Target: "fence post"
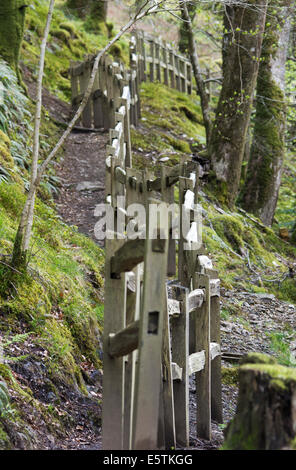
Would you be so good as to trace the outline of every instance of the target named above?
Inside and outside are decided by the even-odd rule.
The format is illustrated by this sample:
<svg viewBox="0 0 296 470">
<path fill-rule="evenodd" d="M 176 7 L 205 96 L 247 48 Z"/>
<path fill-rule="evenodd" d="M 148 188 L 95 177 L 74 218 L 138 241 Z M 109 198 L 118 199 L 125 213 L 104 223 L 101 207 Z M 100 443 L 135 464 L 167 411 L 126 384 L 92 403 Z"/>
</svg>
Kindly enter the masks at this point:
<svg viewBox="0 0 296 470">
<path fill-rule="evenodd" d="M 149 78 L 150 82 L 154 82 L 154 77 L 155 59 L 155 47 L 153 40 L 150 40 L 150 61 L 151 59 L 150 66 L 150 73 Z"/>
<path fill-rule="evenodd" d="M 181 380 L 175 380 L 173 389 L 174 393 L 175 420 L 176 430 L 176 438 L 177 444 L 183 447 L 189 447 L 189 377 L 188 368 L 189 346 L 189 323 L 188 296 L 189 290 L 186 288 L 182 288 L 181 297 L 181 315 L 171 318 L 172 342 L 172 361 L 182 368 L 182 376 Z"/>
<path fill-rule="evenodd" d="M 92 97 L 90 97 L 83 111 L 82 116 L 82 123 L 83 127 L 90 128 L 92 127 Z M 80 79 L 80 84 L 81 94 L 84 94 L 86 90 L 90 77 L 90 64 L 88 59 L 84 64 L 82 76 L 81 74 Z"/>
<path fill-rule="evenodd" d="M 167 266 L 167 227 L 161 226 L 165 238 L 161 240 L 146 237 L 145 249 L 144 276 L 143 298 L 139 332 L 139 342 L 140 346 L 137 367 L 135 393 L 134 421 L 133 432 L 133 449 L 137 450 L 142 449 L 148 450 L 157 448 L 161 378 L 161 366 L 164 312 L 165 306 L 165 282 Z M 160 205 L 161 220 L 165 220 L 164 208 Z M 149 225 L 150 221 L 148 216 L 147 230 L 149 230 Z M 154 276 L 157 269 L 158 275 Z"/>
<path fill-rule="evenodd" d="M 106 239 L 105 248 L 105 296 L 104 319 L 104 339 L 103 344 L 104 364 L 103 387 L 103 407 L 102 422 L 103 447 L 105 450 L 119 449 L 123 449 L 124 411 L 124 358 L 111 358 L 108 353 L 109 341 L 109 334 L 121 330 L 125 327 L 126 297 L 126 275 L 122 273 L 119 279 L 113 279 L 111 274 L 111 259 L 115 251 L 123 244 L 123 240 L 112 240 Z"/>
<path fill-rule="evenodd" d="M 196 311 L 196 351 L 205 351 L 205 364 L 203 370 L 196 373 L 196 390 L 198 403 L 197 406 L 197 436 L 209 440 L 211 439 L 211 367 L 210 344 L 210 281 L 209 276 L 202 274 L 196 273 L 193 280 L 193 285 L 194 289 L 201 288 L 205 290 L 205 297 L 202 306 Z"/>
</svg>

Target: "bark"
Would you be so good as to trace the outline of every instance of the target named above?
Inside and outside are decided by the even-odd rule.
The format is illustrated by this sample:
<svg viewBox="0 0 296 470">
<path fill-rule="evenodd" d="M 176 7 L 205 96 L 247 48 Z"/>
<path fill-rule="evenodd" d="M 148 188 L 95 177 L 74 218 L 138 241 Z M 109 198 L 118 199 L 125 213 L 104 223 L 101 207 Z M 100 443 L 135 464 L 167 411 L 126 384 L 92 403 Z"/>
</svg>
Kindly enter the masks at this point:
<svg viewBox="0 0 296 470">
<path fill-rule="evenodd" d="M 226 438 L 222 449 L 228 450 L 275 450 L 295 448 L 296 440 L 296 373 L 295 369 L 273 364 L 267 356 L 267 363 L 250 363 L 241 366 L 239 372 L 239 394 L 236 414 L 226 430 Z M 263 355 L 259 355 L 262 362 Z"/>
<path fill-rule="evenodd" d="M 182 2 L 186 9 L 182 8 L 181 9 L 181 15 L 182 21 L 179 30 L 179 49 L 182 54 L 186 54 L 189 50 L 188 30 L 187 25 L 188 17 L 188 15 L 191 23 L 192 24 L 196 15 L 196 2 L 188 2 L 188 5 L 184 2 Z"/>
<path fill-rule="evenodd" d="M 84 18 L 88 15 L 90 15 L 91 19 L 100 22 L 106 22 L 107 12 L 108 0 L 68 0 L 67 3 L 68 8 L 74 12 L 78 17 Z"/>
<path fill-rule="evenodd" d="M 288 48 L 291 23 L 290 10 L 293 1 L 283 0 L 280 6 L 278 1 L 272 0 L 270 6 L 275 12 L 267 18 L 268 25 L 265 32 L 262 49 L 262 53 L 257 82 L 257 96 L 256 113 L 252 146 L 246 181 L 243 191 L 242 205 L 244 209 L 260 217 L 264 224 L 271 225 L 276 207 L 281 179 L 285 149 L 286 111 L 285 96 L 285 68 Z"/>
<path fill-rule="evenodd" d="M 192 27 L 192 21 L 187 6 L 185 2 L 180 2 L 182 17 L 184 20 L 183 24 L 184 32 L 184 38 L 186 34 L 187 44 L 191 62 L 194 76 L 197 86 L 197 90 L 201 100 L 201 105 L 203 117 L 206 133 L 207 145 L 209 145 L 211 133 L 211 127 L 212 125 L 210 115 L 209 99 L 209 95 L 205 86 L 202 76 L 198 56 L 196 43 Z"/>
<path fill-rule="evenodd" d="M 54 8 L 55 0 L 50 0 L 50 2 L 47 19 L 41 46 L 37 86 L 37 94 L 35 116 L 34 126 L 33 147 L 30 181 L 30 188 L 26 203 L 21 218 L 20 224 L 18 230 L 12 258 L 12 265 L 24 268 L 27 261 L 26 256 L 29 246 L 34 216 L 35 198 L 36 195 L 35 181 L 37 177 L 39 152 L 40 127 L 41 121 L 42 97 L 42 87 L 44 71 L 44 67 L 46 47 Z M 31 188 L 35 188 L 32 191 Z"/>
<path fill-rule="evenodd" d="M 20 82 L 20 77 L 18 65 L 21 45 L 23 36 L 25 15 L 26 6 L 27 2 L 20 0 L 1 0 L 0 7 L 0 55 L 16 72 Z"/>
<path fill-rule="evenodd" d="M 223 41 L 223 81 L 211 137 L 210 150 L 212 165 L 218 182 L 217 191 L 226 203 L 233 204 L 237 196 L 241 174 L 241 170 L 254 93 L 257 77 L 267 8 L 266 1 L 258 0 L 244 1 L 231 5 L 225 5 L 224 23 L 225 31 Z"/>
</svg>

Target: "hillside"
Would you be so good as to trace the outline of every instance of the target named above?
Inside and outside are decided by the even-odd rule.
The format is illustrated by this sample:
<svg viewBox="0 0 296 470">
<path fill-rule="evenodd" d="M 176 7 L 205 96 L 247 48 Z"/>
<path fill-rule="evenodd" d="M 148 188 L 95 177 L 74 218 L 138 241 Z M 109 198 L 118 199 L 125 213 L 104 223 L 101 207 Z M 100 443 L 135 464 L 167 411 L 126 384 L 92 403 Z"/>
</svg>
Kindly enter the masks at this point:
<svg viewBox="0 0 296 470">
<path fill-rule="evenodd" d="M 11 271 L 9 264 L 17 223 L 28 187 L 30 161 L 32 149 L 32 116 L 34 112 L 36 93 L 36 79 L 41 33 L 47 13 L 46 1 L 34 0 L 27 14 L 21 61 L 23 87 L 18 86 L 14 72 L 1 60 L 0 65 L 0 79 L 5 86 L 4 102 L 0 104 L 0 337 L 4 360 L 0 362 L 0 383 L 7 383 L 0 390 L 0 403 L 7 403 L 4 412 L 0 411 L 0 449 L 99 449 L 101 444 L 102 354 L 102 333 L 104 310 L 104 252 L 93 235 L 95 204 L 103 200 L 105 148 L 108 138 L 106 133 L 97 134 L 73 132 L 55 162 L 49 168 L 38 193 L 32 247 L 27 275 Z M 296 284 L 293 276 L 296 264 L 296 246 L 278 236 L 280 228 L 291 228 L 295 219 L 295 186 L 296 164 L 295 152 L 291 148 L 287 154 L 274 226 L 268 229 L 256 218 L 237 207 L 230 211 L 216 193 L 215 181 L 205 151 L 205 132 L 199 98 L 194 91 L 190 97 L 158 83 L 144 83 L 141 87 L 142 118 L 139 127 L 131 129 L 134 167 L 158 170 L 161 164 L 173 167 L 185 154 L 200 164 L 200 181 L 199 202 L 203 209 L 203 243 L 220 275 L 222 291 L 222 351 L 242 354 L 251 351 L 273 354 L 281 364 L 295 367 L 296 315 Z M 41 140 L 41 160 L 45 157 L 69 120 L 71 91 L 68 71 L 71 61 L 77 61 L 103 47 L 126 17 L 118 2 L 111 2 L 108 22 L 98 34 L 88 30 L 82 22 L 64 9 L 62 1 L 58 1 L 54 16 L 46 55 Z M 234 415 L 237 392 L 237 365 L 224 362 L 223 367 L 223 401 L 226 422 Z M 166 17 L 147 21 L 140 27 L 148 31 L 161 31 L 174 43 L 177 39 L 177 28 L 174 20 Z M 220 54 L 202 32 L 198 34 L 204 63 L 211 57 L 209 67 L 213 74 L 219 73 Z M 214 441 L 210 443 L 191 437 L 191 448 L 218 448 L 223 441 L 222 426 L 215 425 Z M 127 35 L 111 50 L 113 58 L 128 63 L 129 47 Z M 212 22 L 212 12 L 204 12 L 201 30 L 205 30 L 210 23 L 212 36 L 221 29 L 221 21 Z M 80 182 L 95 180 L 102 189 L 83 192 L 76 188 Z M 211 104 L 217 104 L 215 92 Z"/>
</svg>

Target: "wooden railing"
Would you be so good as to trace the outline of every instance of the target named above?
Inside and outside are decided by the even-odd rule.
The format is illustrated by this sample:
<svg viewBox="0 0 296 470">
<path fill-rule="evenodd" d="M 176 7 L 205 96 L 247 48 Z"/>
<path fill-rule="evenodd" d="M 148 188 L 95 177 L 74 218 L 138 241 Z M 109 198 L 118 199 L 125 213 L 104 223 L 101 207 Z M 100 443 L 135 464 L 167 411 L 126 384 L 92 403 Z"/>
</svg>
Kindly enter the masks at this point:
<svg viewBox="0 0 296 470">
<path fill-rule="evenodd" d="M 115 111 L 117 103 L 117 99 L 122 96 L 122 92 L 125 86 L 128 86 L 130 90 L 130 122 L 134 125 L 138 125 L 140 114 L 140 106 L 136 71 L 132 70 L 126 70 L 122 64 L 113 61 L 109 56 L 105 55 L 100 61 L 98 71 L 96 75 L 93 91 L 89 100 L 82 114 L 81 123 L 82 127 L 92 129 L 109 129 L 114 128 Z M 91 74 L 92 67 L 94 62 L 94 56 L 88 56 L 83 63 L 78 62 L 72 63 L 70 69 L 72 93 L 72 107 L 74 113 L 82 99 L 87 87 Z"/>
<path fill-rule="evenodd" d="M 141 115 L 140 104 L 139 87 L 142 82 L 148 80 L 152 82 L 159 81 L 182 92 L 192 94 L 192 69 L 190 61 L 173 50 L 171 46 L 146 35 L 141 30 L 132 34 L 130 44 L 130 69 L 126 70 L 122 64 L 113 61 L 107 54 L 101 59 L 96 77 L 92 94 L 82 114 L 81 123 L 82 127 L 88 129 L 109 129 L 114 128 L 114 119 L 117 99 L 122 95 L 123 88 L 128 85 L 130 89 L 130 124 L 137 126 Z M 76 110 L 86 90 L 89 81 L 94 60 L 94 55 L 86 57 L 83 62 L 72 62 L 70 69 L 73 113 Z"/>
<path fill-rule="evenodd" d="M 192 94 L 192 68 L 190 60 L 173 49 L 171 45 L 148 35 L 142 31 L 137 30 L 132 34 L 130 46 L 131 60 L 131 66 L 136 68 L 140 83 L 147 80 L 151 82 L 157 81 L 185 93 Z"/>
<path fill-rule="evenodd" d="M 114 212 L 114 225 L 105 242 L 106 267 L 105 272 L 103 412 L 103 449 L 169 449 L 178 446 L 187 447 L 189 443 L 189 376 L 195 373 L 197 406 L 196 425 L 197 436 L 211 439 L 211 419 L 222 422 L 219 280 L 210 260 L 204 254 L 204 248 L 198 244 L 197 234 L 200 228 L 195 221 L 191 222 L 187 234 L 181 227 L 177 250 L 172 228 L 184 220 L 183 215 L 194 214 L 198 197 L 198 171 L 195 163 L 184 159 L 179 165 L 172 167 L 161 166 L 159 176 L 145 170 L 133 169 L 129 138 L 129 122 L 130 92 L 126 85 L 114 111 L 115 127 L 110 132 L 110 144 L 107 149 L 106 166 L 106 200 Z M 139 227 L 139 221 L 129 215 L 129 206 L 134 203 L 141 204 L 147 210 L 150 204 L 157 204 L 160 212 L 160 225 L 157 232 L 163 235 L 155 239 L 148 235 L 153 227 L 149 212 L 146 223 Z M 167 216 L 167 207 L 174 201 L 175 193 L 179 195 L 179 219 Z M 126 239 L 128 227 L 137 227 L 144 237 Z M 185 243 L 190 244 L 190 250 L 186 249 Z M 118 205 L 118 195 L 123 198 Z"/>
</svg>

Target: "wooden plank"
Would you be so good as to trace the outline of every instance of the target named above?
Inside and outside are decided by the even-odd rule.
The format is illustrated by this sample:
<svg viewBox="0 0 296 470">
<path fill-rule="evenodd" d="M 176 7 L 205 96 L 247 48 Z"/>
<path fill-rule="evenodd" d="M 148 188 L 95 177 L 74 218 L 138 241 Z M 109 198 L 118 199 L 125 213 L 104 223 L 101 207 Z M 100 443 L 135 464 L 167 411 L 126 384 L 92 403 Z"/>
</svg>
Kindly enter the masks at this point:
<svg viewBox="0 0 296 470">
<path fill-rule="evenodd" d="M 167 186 L 167 177 L 170 170 L 166 167 L 161 165 L 161 188 L 162 200 L 169 205 L 174 204 L 174 186 Z M 168 258 L 168 262 L 167 275 L 175 277 L 176 273 L 176 240 L 172 236 L 172 230 L 169 230 L 169 239 Z M 173 219 L 173 214 L 169 213 L 169 227 L 173 226 L 172 225 Z"/>
<path fill-rule="evenodd" d="M 87 128 L 91 128 L 92 126 L 92 98 L 90 98 L 87 103 L 83 111 L 82 116 L 82 126 Z M 84 95 L 86 91 L 90 77 L 90 69 L 87 65 L 83 70 L 83 74 L 80 77 L 80 89 L 82 94 Z"/>
<path fill-rule="evenodd" d="M 210 282 L 210 293 L 211 297 L 218 296 L 216 297 L 220 297 L 220 279 L 211 279 Z"/>
<path fill-rule="evenodd" d="M 188 296 L 188 304 L 189 312 L 191 312 L 201 307 L 204 300 L 204 290 L 200 289 L 196 289 L 192 291 L 191 291 Z"/>
<path fill-rule="evenodd" d="M 221 346 L 220 315 L 220 296 L 211 296 L 211 319 L 210 323 L 211 327 L 211 340 L 212 344 L 216 344 L 220 351 L 220 354 L 217 354 L 214 358 L 212 355 L 211 374 L 211 384 L 212 390 L 211 403 L 212 415 L 213 419 L 219 423 L 223 423 L 223 415 L 222 392 L 221 362 L 221 351 L 220 344 Z M 212 270 L 213 276 L 217 276 L 219 274 L 216 274 Z"/>
<path fill-rule="evenodd" d="M 171 318 L 172 346 L 172 361 L 177 365 L 173 367 L 173 375 L 175 378 L 173 385 L 175 413 L 176 438 L 177 444 L 183 447 L 188 447 L 189 443 L 189 380 L 188 367 L 189 345 L 189 322 L 188 299 L 188 289 L 183 288 L 181 294 L 182 304 L 181 302 L 182 312 L 180 316 Z"/>
<path fill-rule="evenodd" d="M 169 316 L 178 315 L 180 315 L 181 312 L 180 303 L 178 300 L 172 299 L 168 299 L 168 310 Z"/>
<path fill-rule="evenodd" d="M 116 333 L 109 333 L 109 347 L 108 352 L 111 357 L 121 357 L 129 354 L 133 351 L 138 348 L 139 334 L 139 321 L 137 320 L 130 324 L 122 330 Z"/>
<path fill-rule="evenodd" d="M 132 445 L 132 436 L 133 414 L 134 397 L 135 375 L 137 356 L 138 351 L 134 350 L 126 359 L 125 366 L 125 396 L 124 419 L 124 431 L 123 446 L 125 450 L 130 450 Z M 133 297 L 133 315 L 128 316 L 127 312 L 127 321 L 134 322 L 139 321 L 140 314 L 141 274 L 142 264 L 139 264 L 133 271 L 135 283 L 135 293 Z"/>
<path fill-rule="evenodd" d="M 113 358 L 108 354 L 109 346 L 109 334 L 117 330 L 122 330 L 125 326 L 126 286 L 126 276 L 122 275 L 120 279 L 113 279 L 111 276 L 111 265 L 110 260 L 114 252 L 120 245 L 123 241 L 106 239 L 105 250 L 106 261 L 105 262 L 105 298 L 104 331 L 103 347 L 104 361 L 103 390 L 103 403 L 102 424 L 103 450 L 122 449 L 123 445 L 123 420 L 124 398 L 124 363 L 123 358 Z"/>
<path fill-rule="evenodd" d="M 210 347 L 211 360 L 213 361 L 215 358 L 221 355 L 221 351 L 220 344 L 213 342 L 211 342 Z"/>
<path fill-rule="evenodd" d="M 136 265 L 140 263 L 144 260 L 145 246 L 145 240 L 139 239 L 125 241 L 123 246 L 117 250 L 111 260 L 111 270 L 113 277 L 123 272 L 127 272 L 132 270 Z"/>
<path fill-rule="evenodd" d="M 196 373 L 203 370 L 205 366 L 205 351 L 201 351 L 192 354 L 189 356 L 188 365 L 188 371 L 189 375 Z M 202 407 L 202 402 L 201 405 Z"/>
<path fill-rule="evenodd" d="M 133 433 L 133 449 L 137 450 L 142 449 L 148 450 L 156 448 L 158 435 L 159 407 L 161 380 L 161 367 L 160 369 L 162 351 L 163 327 L 165 304 L 165 283 L 167 263 L 167 251 L 168 245 L 166 239 L 161 251 L 154 251 L 154 240 L 147 238 L 145 250 L 143 298 L 140 322 L 140 330 L 139 353 L 137 367 L 135 390 L 134 420 Z M 167 238 L 168 232 L 168 227 L 162 226 L 162 229 Z M 161 207 L 160 210 L 163 220 L 166 208 Z"/>
<path fill-rule="evenodd" d="M 177 380 L 181 381 L 183 376 L 183 369 L 176 363 L 172 362 L 171 366 L 172 368 L 172 376 L 173 380 Z"/>
<path fill-rule="evenodd" d="M 210 345 L 210 283 L 209 276 L 196 273 L 193 279 L 193 287 L 205 289 L 205 300 L 202 305 L 197 311 L 196 320 L 196 351 L 204 351 L 205 355 L 205 364 L 204 369 L 196 373 L 196 387 L 198 404 L 197 405 L 197 436 L 210 440 L 211 438 L 211 368 Z"/>
</svg>

